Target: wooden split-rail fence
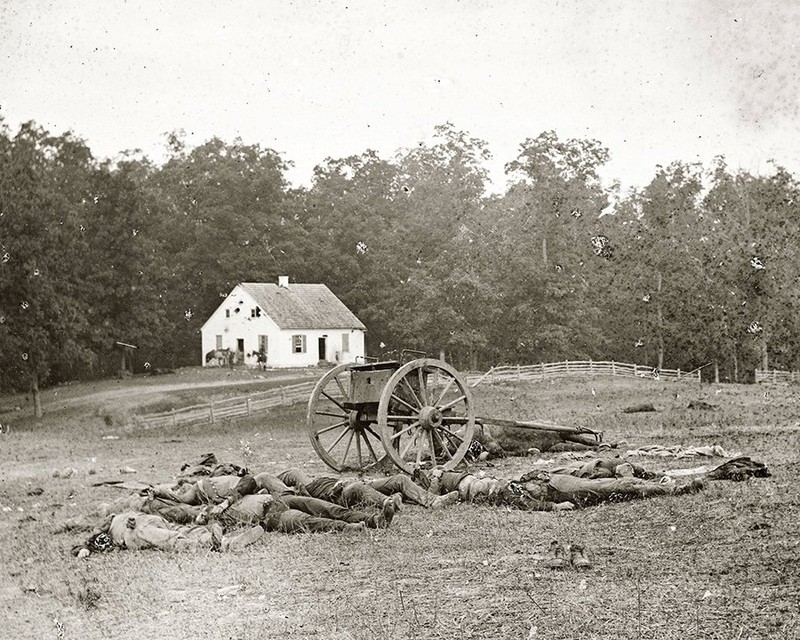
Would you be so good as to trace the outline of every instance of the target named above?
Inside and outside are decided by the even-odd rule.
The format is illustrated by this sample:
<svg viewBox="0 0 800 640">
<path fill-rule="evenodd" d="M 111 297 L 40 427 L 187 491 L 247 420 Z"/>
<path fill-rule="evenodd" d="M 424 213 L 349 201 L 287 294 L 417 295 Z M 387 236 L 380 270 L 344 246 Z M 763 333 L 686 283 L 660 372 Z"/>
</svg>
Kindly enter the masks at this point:
<svg viewBox="0 0 800 640">
<path fill-rule="evenodd" d="M 263 413 L 275 407 L 307 402 L 317 381 L 311 381 L 273 389 L 241 397 L 231 398 L 158 413 L 132 416 L 136 429 L 147 429 L 183 426 L 197 424 L 213 424 Z M 541 380 L 569 376 L 621 376 L 663 380 L 700 380 L 700 371 L 686 372 L 668 369 L 655 370 L 651 367 L 609 361 L 565 361 L 521 366 L 497 366 L 484 373 L 467 373 L 464 377 L 468 386 L 474 387 L 480 384 L 533 380 Z"/>
<path fill-rule="evenodd" d="M 540 380 L 570 376 L 617 376 L 676 381 L 688 380 L 700 381 L 701 372 L 697 370 L 688 372 L 677 369 L 658 369 L 648 366 L 607 361 L 567 361 L 529 365 L 514 365 L 494 367 L 484 374 L 468 374 L 467 381 L 470 387 L 486 382 L 508 382 L 530 380 Z"/>
<path fill-rule="evenodd" d="M 791 384 L 800 381 L 800 372 L 780 370 L 763 370 L 755 369 L 755 383 Z"/>
<path fill-rule="evenodd" d="M 212 424 L 232 419 L 245 417 L 265 412 L 275 407 L 307 402 L 316 381 L 311 381 L 277 388 L 243 397 L 230 398 L 168 411 L 144 415 L 134 415 L 133 420 L 136 427 L 143 429 L 196 424 Z"/>
</svg>

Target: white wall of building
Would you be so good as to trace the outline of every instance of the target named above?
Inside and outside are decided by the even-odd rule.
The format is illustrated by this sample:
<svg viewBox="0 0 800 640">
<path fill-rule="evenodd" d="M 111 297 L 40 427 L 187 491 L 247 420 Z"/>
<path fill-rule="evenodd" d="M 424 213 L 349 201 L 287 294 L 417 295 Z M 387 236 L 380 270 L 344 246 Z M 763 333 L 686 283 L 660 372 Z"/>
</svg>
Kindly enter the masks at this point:
<svg viewBox="0 0 800 640">
<path fill-rule="evenodd" d="M 324 360 L 335 364 L 362 361 L 365 351 L 364 331 L 359 329 L 346 329 L 282 330 L 261 310 L 260 316 L 254 316 L 253 312 L 258 303 L 238 285 L 225 299 L 204 325 L 201 331 L 203 362 L 205 366 L 205 356 L 208 352 L 219 348 L 237 351 L 242 340 L 244 356 L 259 350 L 260 336 L 267 336 L 267 367 L 297 367 L 317 365 L 320 359 L 320 339 L 324 338 Z M 256 358 L 246 358 L 244 363 L 256 365 Z"/>
</svg>

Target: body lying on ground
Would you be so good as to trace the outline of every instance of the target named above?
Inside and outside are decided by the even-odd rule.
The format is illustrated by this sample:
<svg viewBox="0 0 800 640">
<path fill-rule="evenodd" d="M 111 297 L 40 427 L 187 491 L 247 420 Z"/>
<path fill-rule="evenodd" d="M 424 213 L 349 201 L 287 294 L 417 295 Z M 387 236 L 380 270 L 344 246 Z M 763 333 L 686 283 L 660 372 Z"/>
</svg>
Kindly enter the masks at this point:
<svg viewBox="0 0 800 640">
<path fill-rule="evenodd" d="M 222 526 L 218 522 L 207 525 L 183 525 L 170 522 L 162 516 L 138 511 L 125 511 L 118 514 L 112 514 L 106 520 L 92 535 L 85 544 L 73 548 L 73 554 L 77 555 L 119 549 L 156 549 L 176 551 L 229 550 L 242 548 L 254 542 L 264 534 L 263 526 L 254 526 L 226 535 Z"/>
<path fill-rule="evenodd" d="M 430 490 L 442 492 L 458 491 L 461 499 L 467 502 L 505 505 L 524 510 L 552 511 L 569 510 L 608 501 L 616 502 L 662 495 L 677 495 L 699 491 L 704 485 L 702 480 L 696 479 L 683 484 L 665 483 L 633 477 L 581 477 L 564 473 L 555 473 L 539 470 L 525 474 L 519 480 L 513 481 L 487 477 L 480 478 L 468 473 L 433 470 Z"/>
<path fill-rule="evenodd" d="M 440 508 L 457 502 L 459 497 L 456 491 L 440 495 L 432 493 L 418 485 L 407 475 L 397 474 L 384 478 L 379 478 L 367 481 L 324 476 L 313 478 L 300 469 L 290 469 L 278 474 L 277 479 L 284 484 L 315 497 L 347 507 L 381 506 L 387 496 L 400 494 L 402 501 L 428 508 Z"/>
<path fill-rule="evenodd" d="M 481 457 L 476 446 L 473 452 L 473 458 L 482 460 L 510 456 L 526 456 L 533 450 L 540 452 L 593 451 L 616 448 L 616 444 L 601 442 L 592 434 L 569 433 L 540 429 L 527 429 L 494 425 L 484 425 L 475 430 L 473 437 L 473 444 L 478 443 L 486 453 Z"/>
<path fill-rule="evenodd" d="M 288 533 L 348 531 L 389 527 L 402 500 L 399 494 L 383 496 L 378 511 L 357 511 L 313 497 L 296 495 L 296 490 L 275 479 L 261 478 L 263 484 L 270 484 L 272 491 L 261 487 L 252 475 L 243 477 L 231 476 L 204 478 L 197 482 L 174 485 L 159 485 L 143 492 L 122 498 L 102 507 L 102 512 L 108 514 L 105 523 L 86 544 L 74 549 L 98 550 L 93 542 L 101 532 L 109 537 L 111 548 L 155 548 L 171 550 L 196 549 L 207 547 L 220 549 L 239 548 L 254 541 L 265 531 Z M 85 526 L 63 527 L 62 530 L 87 530 Z"/>
</svg>

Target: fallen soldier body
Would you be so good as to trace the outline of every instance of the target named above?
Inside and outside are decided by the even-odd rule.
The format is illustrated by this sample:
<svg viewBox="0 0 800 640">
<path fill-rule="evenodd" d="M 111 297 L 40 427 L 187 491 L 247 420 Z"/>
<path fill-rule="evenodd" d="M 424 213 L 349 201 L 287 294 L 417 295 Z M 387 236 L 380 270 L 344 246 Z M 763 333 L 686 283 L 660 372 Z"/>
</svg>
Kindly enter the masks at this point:
<svg viewBox="0 0 800 640">
<path fill-rule="evenodd" d="M 431 481 L 430 492 L 456 492 L 462 501 L 472 503 L 479 503 L 500 506 L 508 506 L 522 510 L 533 511 L 553 511 L 570 510 L 574 508 L 574 504 L 568 501 L 548 501 L 524 488 L 519 482 L 504 480 L 491 477 L 478 477 L 465 472 L 445 472 L 439 469 L 435 469 L 430 472 Z"/>
<path fill-rule="evenodd" d="M 219 522 L 208 525 L 180 525 L 172 523 L 160 516 L 136 511 L 126 511 L 119 514 L 111 515 L 93 534 L 86 544 L 73 548 L 73 554 L 84 556 L 91 552 L 108 551 L 114 549 L 155 549 L 177 551 L 220 550 L 231 550 L 243 548 L 260 538 L 264 531 L 263 526 L 253 526 L 245 530 L 225 535 Z"/>
<path fill-rule="evenodd" d="M 608 501 L 615 502 L 664 495 L 679 495 L 700 491 L 704 485 L 703 480 L 697 479 L 680 485 L 673 483 L 666 484 L 634 477 L 604 477 L 586 478 L 560 473 L 555 473 L 539 470 L 525 474 L 517 481 L 510 481 L 493 478 L 479 478 L 471 474 L 433 470 L 431 485 L 432 491 L 451 491 L 455 487 L 463 501 L 505 505 L 525 510 L 559 511 L 588 506 Z"/>
<path fill-rule="evenodd" d="M 213 518 L 228 527 L 254 524 L 259 521 L 268 531 L 279 531 L 285 533 L 341 531 L 359 528 L 385 528 L 389 527 L 396 513 L 395 498 L 384 496 L 378 512 L 368 513 L 347 508 L 317 498 L 287 494 L 277 496 L 264 492 L 244 496 L 221 511 L 216 507 L 205 510 L 199 517 L 199 521 Z"/>
<path fill-rule="evenodd" d="M 523 475 L 519 481 L 526 490 L 543 500 L 551 502 L 569 502 L 579 507 L 584 507 L 607 502 L 616 502 L 660 496 L 696 493 L 704 488 L 704 482 L 698 478 L 682 484 L 677 484 L 673 482 L 665 483 L 635 477 L 585 478 L 572 475 L 537 470 Z"/>
<path fill-rule="evenodd" d="M 256 541 L 266 531 L 289 533 L 361 531 L 367 528 L 388 528 L 396 513 L 394 499 L 386 496 L 380 513 L 359 512 L 313 498 L 291 495 L 275 497 L 267 493 L 245 495 L 212 516 L 208 507 L 186 505 L 179 503 L 170 508 L 185 507 L 191 511 L 179 511 L 183 520 L 186 513 L 195 514 L 196 524 L 181 524 L 173 522 L 162 515 L 140 511 L 128 511 L 110 515 L 86 543 L 72 549 L 75 555 L 107 550 L 114 548 L 125 549 L 156 549 L 176 551 L 192 551 L 211 549 L 224 551 L 240 549 Z M 145 500 L 144 508 L 150 509 L 154 500 L 166 504 L 163 498 Z M 238 531 L 228 532 L 229 529 L 239 527 Z"/>
<path fill-rule="evenodd" d="M 484 425 L 477 428 L 473 436 L 473 445 L 476 441 L 485 453 L 482 457 L 477 445 L 472 452 L 472 459 L 483 460 L 508 456 L 526 456 L 533 450 L 541 452 L 593 451 L 616 448 L 617 444 L 601 442 L 594 435 L 577 433 L 566 433 L 544 429 L 527 429 L 496 425 Z"/>
<path fill-rule="evenodd" d="M 367 506 L 380 507 L 387 496 L 398 495 L 406 502 L 428 508 L 437 509 L 453 504 L 458 501 L 459 497 L 456 491 L 439 495 L 426 490 L 418 485 L 408 476 L 400 474 L 368 481 L 322 476 L 314 479 L 300 469 L 289 469 L 276 476 L 283 483 L 311 496 L 346 507 Z M 402 503 L 396 499 L 396 507 L 400 507 Z"/>
<path fill-rule="evenodd" d="M 259 487 L 253 476 L 248 474 L 243 476 L 229 475 L 202 478 L 194 482 L 180 481 L 176 484 L 162 484 L 154 486 L 151 490 L 153 496 L 189 505 L 220 504 L 227 501 L 231 503 L 246 495 L 257 492 Z"/>
</svg>

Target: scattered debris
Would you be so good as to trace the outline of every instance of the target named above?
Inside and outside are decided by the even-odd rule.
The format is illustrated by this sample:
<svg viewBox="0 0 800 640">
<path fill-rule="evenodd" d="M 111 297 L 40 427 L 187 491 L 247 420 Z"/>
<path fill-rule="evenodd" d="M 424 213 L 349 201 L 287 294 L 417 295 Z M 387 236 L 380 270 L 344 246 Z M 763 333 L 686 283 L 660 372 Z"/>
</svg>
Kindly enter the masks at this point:
<svg viewBox="0 0 800 640">
<path fill-rule="evenodd" d="M 687 408 L 695 410 L 719 410 L 719 405 L 708 403 L 704 401 L 693 401 L 688 404 Z"/>
<path fill-rule="evenodd" d="M 645 403 L 627 407 L 622 410 L 622 413 L 631 414 L 629 413 L 650 412 L 655 412 L 656 410 L 653 404 Z"/>
<path fill-rule="evenodd" d="M 119 471 L 122 474 L 134 474 L 138 473 L 137 470 L 129 466 L 127 466 L 120 468 Z"/>
<path fill-rule="evenodd" d="M 718 480 L 724 479 L 736 481 L 741 481 L 755 477 L 770 477 L 771 473 L 765 464 L 753 460 L 747 456 L 739 456 L 720 465 L 708 473 L 707 477 L 711 479 Z"/>
<path fill-rule="evenodd" d="M 229 596 L 233 595 L 237 593 L 243 589 L 243 584 L 237 584 L 226 587 L 221 588 L 216 591 L 216 595 L 221 598 L 225 598 Z"/>
<path fill-rule="evenodd" d="M 30 489 L 27 493 L 28 496 L 37 496 L 41 495 L 44 491 L 44 489 L 40 487 L 35 487 L 37 488 Z"/>
<path fill-rule="evenodd" d="M 625 452 L 624 457 L 643 456 L 684 458 L 689 457 L 707 457 L 736 458 L 741 457 L 741 453 L 729 453 L 720 445 L 715 444 L 709 445 L 686 447 L 678 445 L 668 447 L 660 445 L 645 445 L 633 450 L 629 450 Z"/>
<path fill-rule="evenodd" d="M 57 478 L 69 479 L 76 472 L 75 468 L 68 467 L 62 470 L 56 470 L 52 473 L 52 477 Z"/>
</svg>

